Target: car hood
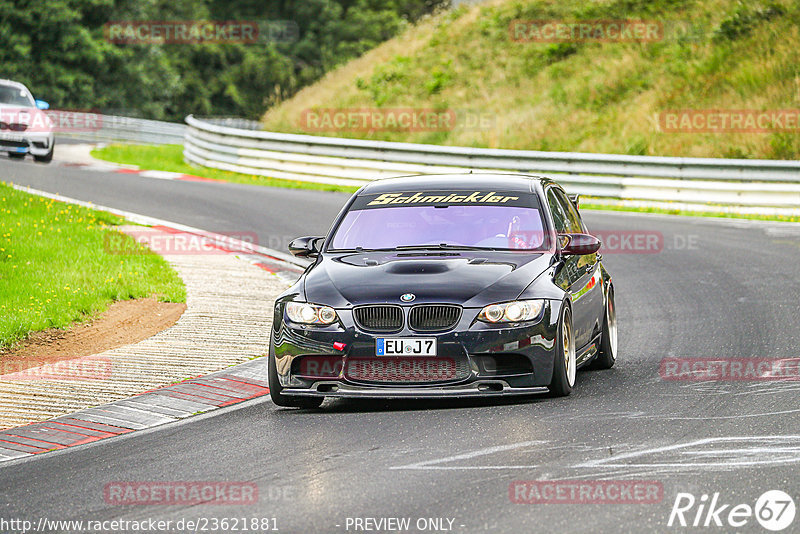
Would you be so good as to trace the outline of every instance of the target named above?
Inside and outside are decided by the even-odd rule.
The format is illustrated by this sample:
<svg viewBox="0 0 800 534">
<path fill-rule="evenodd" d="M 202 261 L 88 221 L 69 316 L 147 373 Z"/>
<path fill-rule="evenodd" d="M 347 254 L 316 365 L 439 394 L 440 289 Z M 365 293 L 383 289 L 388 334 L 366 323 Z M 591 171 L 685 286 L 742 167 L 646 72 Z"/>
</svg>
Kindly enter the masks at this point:
<svg viewBox="0 0 800 534">
<path fill-rule="evenodd" d="M 550 265 L 551 256 L 547 254 L 532 254 L 492 252 L 465 254 L 386 254 L 366 253 L 322 258 L 305 276 L 304 283 L 306 300 L 340 308 L 369 303 L 401 303 L 400 296 L 407 293 L 415 294 L 414 304 L 430 302 L 459 304 L 468 307 L 481 307 L 491 303 L 515 299 L 540 274 Z"/>
</svg>

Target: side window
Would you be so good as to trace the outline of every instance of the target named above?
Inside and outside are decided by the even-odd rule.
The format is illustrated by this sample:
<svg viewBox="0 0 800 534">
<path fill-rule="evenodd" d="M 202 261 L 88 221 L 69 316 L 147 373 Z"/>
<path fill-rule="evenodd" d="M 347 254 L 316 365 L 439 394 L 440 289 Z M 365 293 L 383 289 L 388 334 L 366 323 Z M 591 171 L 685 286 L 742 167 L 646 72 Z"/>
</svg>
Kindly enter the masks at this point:
<svg viewBox="0 0 800 534">
<path fill-rule="evenodd" d="M 549 208 L 552 214 L 556 231 L 558 233 L 570 233 L 567 217 L 560 203 L 555 196 L 553 188 L 549 188 L 546 195 Z"/>
<path fill-rule="evenodd" d="M 570 233 L 581 233 L 585 232 L 585 228 L 579 215 L 575 207 L 563 191 L 557 188 L 552 188 L 550 192 L 554 192 L 556 197 L 566 216 L 567 225 Z"/>
</svg>

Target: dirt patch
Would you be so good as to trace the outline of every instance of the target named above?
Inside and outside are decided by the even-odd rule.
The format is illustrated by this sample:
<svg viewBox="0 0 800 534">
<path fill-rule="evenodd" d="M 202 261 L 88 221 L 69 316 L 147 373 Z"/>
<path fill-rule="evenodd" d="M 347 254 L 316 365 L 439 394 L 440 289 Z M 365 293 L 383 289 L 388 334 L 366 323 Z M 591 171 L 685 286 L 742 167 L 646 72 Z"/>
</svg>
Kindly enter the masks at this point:
<svg viewBox="0 0 800 534">
<path fill-rule="evenodd" d="M 4 369 L 5 365 L 0 365 L 0 375 L 49 363 L 91 355 L 146 339 L 171 326 L 177 321 L 186 309 L 186 303 L 164 303 L 151 298 L 117 302 L 112 304 L 107 311 L 90 323 L 77 325 L 68 330 L 54 329 L 34 333 L 26 340 L 13 350 L 0 351 L 0 361 L 13 365 L 13 369 Z"/>
</svg>

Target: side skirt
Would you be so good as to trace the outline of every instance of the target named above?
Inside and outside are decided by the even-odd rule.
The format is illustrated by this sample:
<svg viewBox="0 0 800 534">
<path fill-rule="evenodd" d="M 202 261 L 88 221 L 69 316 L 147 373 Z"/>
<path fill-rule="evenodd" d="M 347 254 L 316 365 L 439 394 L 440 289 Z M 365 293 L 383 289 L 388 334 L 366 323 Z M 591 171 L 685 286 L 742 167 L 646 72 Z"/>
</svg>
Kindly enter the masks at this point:
<svg viewBox="0 0 800 534">
<path fill-rule="evenodd" d="M 576 358 L 576 366 L 578 369 L 590 363 L 599 352 L 599 346 L 601 333 L 598 333 L 589 343 L 577 351 Z"/>
</svg>

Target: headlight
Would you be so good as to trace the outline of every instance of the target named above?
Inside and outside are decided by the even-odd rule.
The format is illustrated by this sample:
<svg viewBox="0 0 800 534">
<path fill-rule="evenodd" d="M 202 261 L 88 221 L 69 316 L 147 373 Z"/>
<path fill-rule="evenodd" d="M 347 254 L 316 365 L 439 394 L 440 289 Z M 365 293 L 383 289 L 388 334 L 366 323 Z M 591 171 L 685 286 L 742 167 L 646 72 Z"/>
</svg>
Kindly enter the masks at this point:
<svg viewBox="0 0 800 534">
<path fill-rule="evenodd" d="M 479 320 L 490 323 L 511 322 L 520 322 L 533 320 L 538 317 L 544 305 L 544 300 L 523 300 L 489 305 L 483 308 L 478 316 Z"/>
<path fill-rule="evenodd" d="M 334 323 L 337 319 L 337 315 L 334 309 L 328 306 L 324 306 L 313 304 L 298 302 L 287 302 L 286 307 L 286 313 L 290 320 L 297 323 L 308 324 L 319 324 L 326 325 Z"/>
</svg>

